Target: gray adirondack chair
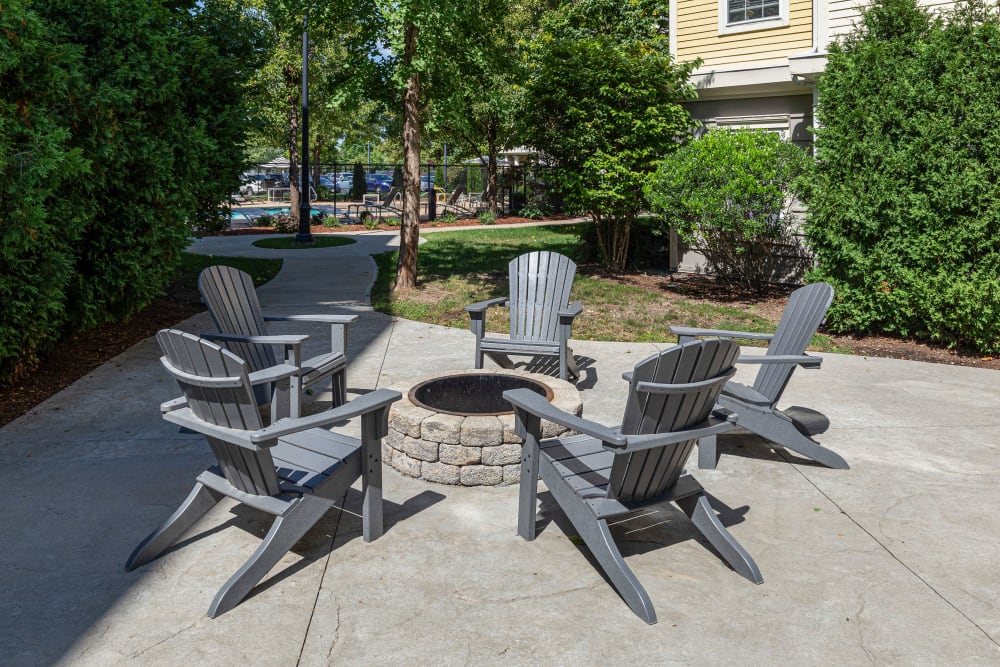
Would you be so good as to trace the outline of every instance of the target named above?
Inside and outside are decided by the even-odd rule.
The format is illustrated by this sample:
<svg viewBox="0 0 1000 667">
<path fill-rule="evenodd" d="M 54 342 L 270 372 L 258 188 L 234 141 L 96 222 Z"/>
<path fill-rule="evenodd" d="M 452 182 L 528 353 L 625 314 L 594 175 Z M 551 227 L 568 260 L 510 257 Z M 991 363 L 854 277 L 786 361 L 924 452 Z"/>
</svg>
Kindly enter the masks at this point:
<svg viewBox="0 0 1000 667">
<path fill-rule="evenodd" d="M 210 266 L 199 274 L 198 287 L 218 332 L 202 333 L 202 337 L 223 342 L 226 348 L 248 362 L 251 372 L 275 366 L 278 362 L 274 347 L 284 347 L 284 361 L 301 369 L 289 392 L 291 417 L 300 415 L 301 391 L 306 391 L 328 379 L 332 381 L 333 407 L 346 402 L 346 367 L 347 325 L 357 320 L 357 315 L 267 315 L 263 314 L 251 277 L 243 271 L 227 266 Z M 291 321 L 328 323 L 331 327 L 331 349 L 303 361 L 301 348 L 308 335 L 273 335 L 268 333 L 266 322 Z M 267 385 L 257 385 L 254 391 L 259 404 L 270 401 Z"/>
<path fill-rule="evenodd" d="M 776 407 L 796 366 L 812 369 L 821 367 L 821 358 L 805 354 L 806 348 L 822 322 L 834 296 L 833 288 L 827 283 L 814 283 L 795 290 L 792 294 L 774 334 L 765 334 L 671 326 L 670 330 L 681 343 L 700 336 L 769 340 L 765 355 L 740 356 L 736 362 L 761 365 L 751 387 L 735 382 L 728 382 L 719 398 L 719 406 L 739 413 L 740 425 L 775 444 L 794 451 L 832 468 L 847 469 L 849 465 L 841 456 L 815 441 L 804 426 Z M 717 441 L 714 436 L 703 438 L 699 444 L 699 468 L 715 468 L 717 464 Z"/>
<path fill-rule="evenodd" d="M 299 539 L 336 503 L 341 503 L 350 485 L 361 476 L 363 499 L 363 537 L 366 543 L 382 535 L 381 440 L 387 432 L 388 407 L 401 396 L 398 392 L 381 389 L 324 412 L 301 418 L 282 419 L 265 427 L 254 398 L 247 363 L 214 343 L 177 330 L 161 330 L 156 336 L 164 356 L 160 360 L 182 388 L 185 399 L 170 401 L 162 405 L 164 419 L 205 435 L 218 463 L 199 475 L 190 494 L 168 520 L 138 545 L 125 564 L 129 571 L 158 557 L 224 496 L 276 517 L 261 545 L 216 594 L 207 614 L 212 618 L 236 606 Z M 331 432 L 324 426 L 360 415 L 362 436 L 358 439 Z M 271 371 L 276 383 L 287 385 L 298 369 L 282 364 Z"/>
<path fill-rule="evenodd" d="M 509 296 L 486 300 L 464 307 L 470 317 L 471 330 L 476 335 L 475 368 L 482 369 L 485 354 L 503 368 L 513 368 L 509 355 L 531 355 L 558 356 L 560 379 L 567 380 L 570 374 L 575 378 L 579 377 L 579 369 L 568 344 L 574 319 L 583 310 L 580 302 L 568 302 L 577 266 L 572 260 L 560 254 L 547 251 L 535 251 L 516 258 L 509 263 Z M 485 323 L 488 307 L 502 305 L 510 309 L 510 338 L 485 336 Z"/>
<path fill-rule="evenodd" d="M 634 613 L 651 625 L 657 618 L 648 594 L 625 562 L 609 530 L 609 520 L 632 511 L 673 501 L 692 521 L 695 527 L 739 574 L 759 585 L 763 580 L 753 559 L 719 521 L 699 483 L 683 469 L 697 439 L 734 428 L 735 414 L 722 421 L 711 417 L 715 400 L 725 383 L 734 373 L 733 363 L 739 347 L 730 340 L 707 340 L 673 347 L 641 361 L 627 377 L 630 388 L 622 426 L 613 429 L 563 412 L 529 390 L 507 390 L 503 396 L 514 406 L 516 432 L 524 439 L 520 483 L 518 534 L 528 541 L 535 538 L 537 481 L 539 473 L 551 494 L 568 517 L 614 587 Z M 582 435 L 542 441 L 540 419 L 562 424 Z"/>
</svg>

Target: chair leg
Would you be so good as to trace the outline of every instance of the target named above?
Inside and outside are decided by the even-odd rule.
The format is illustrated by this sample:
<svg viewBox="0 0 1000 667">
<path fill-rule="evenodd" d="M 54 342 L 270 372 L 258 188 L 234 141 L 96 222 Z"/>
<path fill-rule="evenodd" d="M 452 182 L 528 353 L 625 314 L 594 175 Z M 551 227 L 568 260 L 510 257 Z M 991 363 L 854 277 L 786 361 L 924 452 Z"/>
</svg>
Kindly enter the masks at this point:
<svg viewBox="0 0 1000 667">
<path fill-rule="evenodd" d="M 567 346 L 560 349 L 560 379 L 564 380 L 568 380 L 571 375 L 574 380 L 579 379 L 580 373 L 574 357 L 572 349 Z"/>
<path fill-rule="evenodd" d="M 130 571 L 155 559 L 167 549 L 185 532 L 217 503 L 223 496 L 198 482 L 178 509 L 157 529 L 143 540 L 132 553 L 126 563 L 125 570 Z"/>
<path fill-rule="evenodd" d="M 332 383 L 331 387 L 332 397 L 332 402 L 331 407 L 335 408 L 345 404 L 347 401 L 346 392 L 347 386 L 346 373 L 346 369 L 343 369 L 332 375 Z"/>
<path fill-rule="evenodd" d="M 522 449 L 522 456 L 519 485 L 518 522 L 518 534 L 526 540 L 530 541 L 536 538 L 536 520 L 537 508 L 538 462 L 539 450 L 537 436 L 537 432 L 527 434 Z M 538 420 L 532 415 L 528 415 L 526 418 Z"/>
<path fill-rule="evenodd" d="M 727 563 L 739 574 L 754 583 L 759 584 L 763 582 L 761 574 L 754 560 L 721 523 L 703 493 L 676 500 L 677 505 L 687 514 L 697 528 L 709 541 Z"/>
<path fill-rule="evenodd" d="M 633 612 L 648 624 L 655 624 L 657 619 L 651 600 L 643 587 L 624 560 L 612 537 L 607 521 L 603 519 L 586 518 L 577 522 L 573 516 L 569 516 L 573 524 L 616 590 Z"/>
<path fill-rule="evenodd" d="M 840 455 L 821 445 L 814 440 L 801 433 L 789 419 L 783 415 L 769 413 L 756 420 L 757 424 L 750 422 L 748 427 L 760 436 L 781 446 L 799 453 L 828 467 L 835 469 L 849 469 L 848 463 Z M 741 425 L 743 425 L 743 415 L 741 415 Z"/>
<path fill-rule="evenodd" d="M 311 496 L 307 496 L 299 500 L 282 516 L 277 517 L 268 533 L 253 554 L 244 564 L 218 591 L 208 611 L 208 616 L 213 618 L 237 606 L 253 588 L 326 512 L 332 504 L 328 501 Z"/>
<path fill-rule="evenodd" d="M 698 448 L 698 467 L 701 469 L 716 469 L 718 460 L 717 445 L 717 435 L 711 435 L 699 439 L 697 444 Z"/>
</svg>

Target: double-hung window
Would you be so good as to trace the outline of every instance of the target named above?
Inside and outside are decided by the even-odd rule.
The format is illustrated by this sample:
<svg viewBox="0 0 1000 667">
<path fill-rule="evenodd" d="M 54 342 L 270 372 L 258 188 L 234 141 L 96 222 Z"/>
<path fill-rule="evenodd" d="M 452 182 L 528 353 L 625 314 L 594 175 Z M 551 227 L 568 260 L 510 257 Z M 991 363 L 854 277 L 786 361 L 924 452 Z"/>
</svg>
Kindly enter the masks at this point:
<svg viewBox="0 0 1000 667">
<path fill-rule="evenodd" d="M 719 34 L 788 26 L 788 0 L 719 0 Z"/>
<path fill-rule="evenodd" d="M 779 0 L 728 0 L 728 11 L 727 24 L 733 24 L 780 16 L 780 11 Z"/>
</svg>

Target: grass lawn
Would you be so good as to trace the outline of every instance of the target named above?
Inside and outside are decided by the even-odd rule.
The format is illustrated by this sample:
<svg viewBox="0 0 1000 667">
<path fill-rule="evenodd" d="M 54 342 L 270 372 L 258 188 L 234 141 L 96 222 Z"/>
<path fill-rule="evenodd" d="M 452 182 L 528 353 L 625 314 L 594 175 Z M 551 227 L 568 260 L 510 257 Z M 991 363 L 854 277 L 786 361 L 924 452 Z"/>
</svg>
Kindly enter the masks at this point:
<svg viewBox="0 0 1000 667">
<path fill-rule="evenodd" d="M 587 254 L 582 237 L 586 225 L 483 229 L 426 234 L 426 242 L 420 246 L 418 262 L 420 281 L 417 289 L 405 295 L 394 294 L 390 290 L 399 253 L 384 253 L 374 257 L 379 269 L 372 295 L 373 307 L 379 311 L 413 320 L 467 329 L 470 321 L 463 307 L 474 302 L 507 294 L 507 264 L 515 256 L 534 250 L 553 250 L 575 259 Z M 675 290 L 646 288 L 582 274 L 578 271 L 571 298 L 584 302 L 584 309 L 573 326 L 573 337 L 581 340 L 668 342 L 676 340 L 667 330 L 670 325 L 691 326 L 757 332 L 773 332 L 777 323 L 755 311 L 753 304 L 745 308 L 686 297 Z M 491 308 L 486 326 L 490 332 L 506 332 L 509 315 L 504 308 Z M 843 351 L 825 336 L 816 335 L 812 348 L 821 351 Z M 744 340 L 744 344 L 763 344 Z"/>
<path fill-rule="evenodd" d="M 253 279 L 255 287 L 259 287 L 275 277 L 282 267 L 282 259 L 267 259 L 206 255 L 184 252 L 182 255 L 181 264 L 175 275 L 174 282 L 189 285 L 196 290 L 198 273 L 209 266 L 216 265 L 232 266 L 249 274 Z"/>
</svg>

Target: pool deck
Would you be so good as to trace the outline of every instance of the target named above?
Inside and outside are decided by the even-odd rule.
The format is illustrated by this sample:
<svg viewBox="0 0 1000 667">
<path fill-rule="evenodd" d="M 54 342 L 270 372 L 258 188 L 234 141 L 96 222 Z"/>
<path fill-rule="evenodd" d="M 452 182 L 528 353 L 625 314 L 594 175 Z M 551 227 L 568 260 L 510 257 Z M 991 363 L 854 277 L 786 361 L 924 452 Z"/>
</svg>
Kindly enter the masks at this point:
<svg viewBox="0 0 1000 667">
<path fill-rule="evenodd" d="M 0 545 L 0 582 L 5 608 L 0 630 L 0 664 L 5 665 L 465 665 L 702 665 L 1000 665 L 1000 485 L 1000 372 L 982 369 L 824 353 L 822 370 L 795 372 L 783 404 L 806 406 L 830 425 L 817 439 L 849 460 L 851 470 L 828 470 L 745 435 L 722 440 L 718 470 L 691 470 L 711 494 L 723 520 L 755 559 L 765 579 L 759 587 L 739 577 L 697 538 L 682 514 L 668 509 L 631 518 L 614 529 L 628 562 L 653 599 L 660 622 L 650 627 L 635 617 L 597 570 L 547 493 L 541 492 L 541 534 L 531 543 L 516 536 L 517 488 L 445 486 L 384 470 L 386 534 L 370 544 L 360 539 L 359 492 L 350 492 L 343 511 L 331 510 L 239 607 L 213 620 L 204 615 L 217 589 L 250 554 L 269 525 L 268 519 L 225 500 L 201 520 L 175 549 L 133 573 L 122 568 L 133 546 L 172 512 L 213 457 L 200 436 L 180 433 L 159 417 L 158 404 L 178 394 L 151 338 L 122 354 L 0 430 Z M 280 275 L 258 291 L 266 308 L 279 312 L 357 313 L 361 319 L 351 330 L 348 384 L 352 395 L 443 370 L 468 368 L 472 362 L 473 334 L 373 313 L 366 303 L 375 268 L 369 254 L 396 244 L 395 234 L 367 233 L 354 245 L 292 252 L 252 248 L 253 236 L 205 238 L 193 244 L 194 252 L 287 258 Z M 573 348 L 584 364 L 578 385 L 587 418 L 613 425 L 621 413 L 626 390 L 620 374 L 663 345 L 578 341 Z M 192 332 L 212 330 L 207 314 L 196 315 L 178 326 Z M 328 332 L 319 326 L 306 329 L 318 347 Z M 323 393 L 307 408 L 322 409 Z M 286 324 L 275 332 L 302 331 Z"/>
</svg>

